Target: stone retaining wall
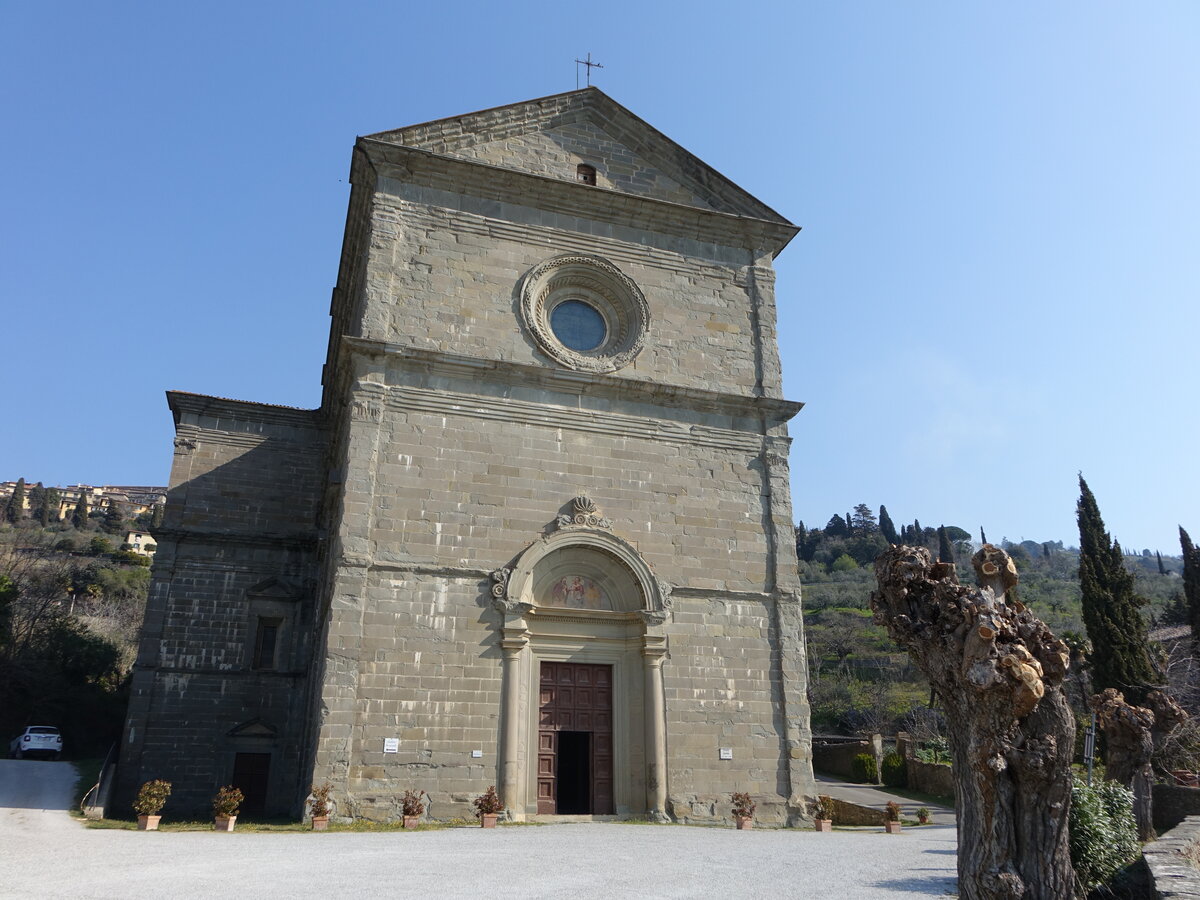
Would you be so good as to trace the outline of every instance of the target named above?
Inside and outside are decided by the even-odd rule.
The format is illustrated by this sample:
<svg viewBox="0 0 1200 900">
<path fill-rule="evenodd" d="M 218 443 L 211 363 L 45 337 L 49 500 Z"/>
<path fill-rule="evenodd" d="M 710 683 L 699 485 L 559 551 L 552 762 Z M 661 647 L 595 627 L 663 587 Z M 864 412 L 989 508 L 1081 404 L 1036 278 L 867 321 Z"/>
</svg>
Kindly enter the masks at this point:
<svg viewBox="0 0 1200 900">
<path fill-rule="evenodd" d="M 1156 841 L 1145 846 L 1143 853 L 1151 874 L 1154 888 L 1154 896 L 1161 898 L 1200 898 L 1200 871 L 1183 855 L 1188 848 L 1200 841 L 1200 816 L 1188 816 L 1181 824 L 1165 834 Z"/>
<path fill-rule="evenodd" d="M 836 826 L 854 826 L 883 825 L 886 817 L 884 810 L 864 806 L 835 798 L 831 798 L 834 804 L 833 821 Z"/>
<path fill-rule="evenodd" d="M 908 783 L 909 789 L 942 798 L 954 798 L 954 786 L 951 766 L 946 765 L 922 762 L 914 757 L 910 757 L 906 760 Z"/>
<path fill-rule="evenodd" d="M 812 754 L 814 769 L 829 774 L 839 775 L 847 779 L 854 779 L 852 761 L 857 755 L 865 753 L 875 757 L 877 773 L 882 770 L 883 744 L 881 735 L 876 734 L 862 739 L 857 739 L 838 736 L 814 736 Z"/>
<path fill-rule="evenodd" d="M 1190 816 L 1200 816 L 1200 788 L 1194 788 L 1163 784 L 1155 784 L 1153 788 L 1153 826 L 1160 833 L 1174 828 Z"/>
</svg>

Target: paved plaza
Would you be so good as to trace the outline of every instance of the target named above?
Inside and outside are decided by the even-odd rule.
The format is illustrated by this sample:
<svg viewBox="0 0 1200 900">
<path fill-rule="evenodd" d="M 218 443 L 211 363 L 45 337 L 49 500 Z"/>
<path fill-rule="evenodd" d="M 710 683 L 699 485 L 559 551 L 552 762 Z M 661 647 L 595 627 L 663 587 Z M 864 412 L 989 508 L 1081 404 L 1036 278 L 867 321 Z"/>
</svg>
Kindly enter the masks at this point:
<svg viewBox="0 0 1200 900">
<path fill-rule="evenodd" d="M 954 894 L 956 838 L 953 826 L 914 827 L 895 837 L 878 829 L 841 831 L 833 833 L 613 824 L 580 824 L 380 833 L 150 833 L 88 829 L 67 814 L 74 771 L 65 763 L 0 760 L 0 896 L 123 898 L 141 895 L 176 898 L 211 897 L 220 894 L 247 897 L 397 896 L 535 898 L 637 897 L 641 898 L 752 897 L 927 898 Z"/>
</svg>

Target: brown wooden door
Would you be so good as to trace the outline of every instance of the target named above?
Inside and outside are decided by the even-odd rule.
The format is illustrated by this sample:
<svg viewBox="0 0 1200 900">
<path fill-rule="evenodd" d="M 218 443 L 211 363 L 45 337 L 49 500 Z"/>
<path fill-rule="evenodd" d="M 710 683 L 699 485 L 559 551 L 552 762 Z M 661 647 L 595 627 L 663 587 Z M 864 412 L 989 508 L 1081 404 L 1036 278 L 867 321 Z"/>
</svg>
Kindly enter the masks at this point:
<svg viewBox="0 0 1200 900">
<path fill-rule="evenodd" d="M 559 753 L 587 746 L 587 810 L 572 809 L 597 814 L 611 814 L 614 810 L 613 782 L 612 699 L 612 668 L 608 665 L 542 662 L 540 668 L 537 797 L 538 813 L 554 814 L 559 812 L 559 779 L 566 771 Z M 560 741 L 561 732 L 583 733 L 591 736 L 585 743 L 578 740 Z M 571 759 L 569 768 L 573 778 L 581 771 L 578 760 Z"/>
</svg>

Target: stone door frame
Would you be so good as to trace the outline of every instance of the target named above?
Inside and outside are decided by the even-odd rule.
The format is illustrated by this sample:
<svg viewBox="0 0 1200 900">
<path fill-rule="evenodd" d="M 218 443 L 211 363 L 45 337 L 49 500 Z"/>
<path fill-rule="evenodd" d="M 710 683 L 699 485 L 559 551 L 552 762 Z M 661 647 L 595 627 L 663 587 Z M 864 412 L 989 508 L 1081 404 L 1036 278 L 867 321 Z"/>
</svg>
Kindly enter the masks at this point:
<svg viewBox="0 0 1200 900">
<path fill-rule="evenodd" d="M 503 681 L 500 716 L 500 777 L 503 801 L 516 822 L 536 813 L 538 710 L 541 661 L 611 665 L 613 676 L 613 795 L 617 815 L 646 814 L 657 821 L 667 819 L 666 721 L 661 667 L 668 651 L 664 625 L 670 614 L 670 589 L 657 579 L 635 548 L 605 529 L 605 519 L 599 527 L 565 527 L 533 543 L 518 558 L 514 566 L 492 573 L 494 605 L 502 612 Z M 555 553 L 577 549 L 610 555 L 630 585 L 622 607 L 611 611 L 540 606 L 533 592 L 535 566 Z M 636 746 L 643 751 L 635 772 Z"/>
</svg>

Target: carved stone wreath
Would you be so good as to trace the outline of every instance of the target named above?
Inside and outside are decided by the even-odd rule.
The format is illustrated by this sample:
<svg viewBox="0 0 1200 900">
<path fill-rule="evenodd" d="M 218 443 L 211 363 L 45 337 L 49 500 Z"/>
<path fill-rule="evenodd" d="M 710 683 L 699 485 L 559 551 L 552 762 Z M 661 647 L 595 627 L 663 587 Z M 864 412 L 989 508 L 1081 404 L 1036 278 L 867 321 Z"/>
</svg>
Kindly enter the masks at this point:
<svg viewBox="0 0 1200 900">
<path fill-rule="evenodd" d="M 539 348 L 549 357 L 570 368 L 592 372 L 612 372 L 629 364 L 641 351 L 650 321 L 649 307 L 638 286 L 615 266 L 600 257 L 581 254 L 571 254 L 554 257 L 539 264 L 527 273 L 522 283 L 520 303 L 522 323 Z M 582 351 L 569 348 L 558 339 L 550 325 L 550 317 L 557 305 L 571 300 L 583 302 L 602 316 L 606 330 L 605 338 L 594 350 Z"/>
</svg>

